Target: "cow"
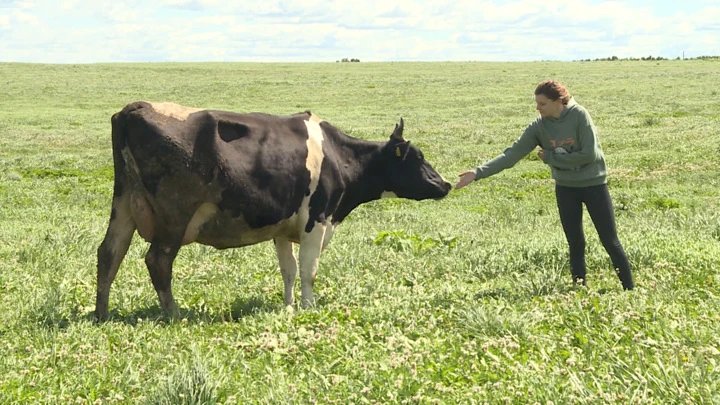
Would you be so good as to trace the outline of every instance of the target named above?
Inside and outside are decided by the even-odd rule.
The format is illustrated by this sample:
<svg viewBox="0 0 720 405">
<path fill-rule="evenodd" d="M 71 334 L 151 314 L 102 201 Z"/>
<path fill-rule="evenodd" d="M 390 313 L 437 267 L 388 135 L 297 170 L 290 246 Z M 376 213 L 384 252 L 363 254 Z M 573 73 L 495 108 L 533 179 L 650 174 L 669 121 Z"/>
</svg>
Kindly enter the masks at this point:
<svg viewBox="0 0 720 405">
<path fill-rule="evenodd" d="M 171 290 L 172 266 L 180 247 L 193 242 L 221 249 L 246 246 L 273 239 L 284 285 L 284 305 L 292 307 L 294 300 L 293 290 L 298 267 L 292 244 L 299 243 L 299 265 L 301 285 L 301 307 L 314 306 L 313 288 L 320 253 L 328 244 L 335 228 L 360 204 L 386 197 L 393 197 L 417 200 L 442 199 L 452 188 L 424 158 L 423 153 L 403 137 L 404 122 L 402 118 L 386 142 L 373 142 L 352 137 L 308 111 L 285 116 L 262 113 L 241 113 L 185 107 L 177 104 L 138 101 L 127 105 L 111 118 L 114 185 L 110 220 L 105 236 L 97 251 L 97 290 L 95 316 L 99 320 L 108 319 L 109 291 L 135 232 L 150 245 L 145 262 L 165 316 L 177 319 L 180 315 Z"/>
</svg>

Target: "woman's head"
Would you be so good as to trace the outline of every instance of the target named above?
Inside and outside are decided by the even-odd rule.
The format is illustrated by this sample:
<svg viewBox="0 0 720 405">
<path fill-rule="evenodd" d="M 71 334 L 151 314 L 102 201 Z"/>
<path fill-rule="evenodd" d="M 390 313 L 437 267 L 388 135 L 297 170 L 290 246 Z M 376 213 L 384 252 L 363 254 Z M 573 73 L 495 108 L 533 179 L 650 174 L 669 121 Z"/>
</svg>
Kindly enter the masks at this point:
<svg viewBox="0 0 720 405">
<path fill-rule="evenodd" d="M 544 95 L 548 99 L 554 101 L 561 100 L 564 105 L 567 105 L 571 97 L 571 96 L 567 88 L 562 84 L 554 80 L 546 80 L 539 84 L 535 90 L 534 95 Z"/>
<path fill-rule="evenodd" d="M 558 82 L 553 80 L 546 80 L 539 84 L 535 90 L 536 108 L 540 113 L 542 117 L 548 117 L 559 118 L 560 114 L 571 99 L 571 95 L 565 86 Z"/>
</svg>

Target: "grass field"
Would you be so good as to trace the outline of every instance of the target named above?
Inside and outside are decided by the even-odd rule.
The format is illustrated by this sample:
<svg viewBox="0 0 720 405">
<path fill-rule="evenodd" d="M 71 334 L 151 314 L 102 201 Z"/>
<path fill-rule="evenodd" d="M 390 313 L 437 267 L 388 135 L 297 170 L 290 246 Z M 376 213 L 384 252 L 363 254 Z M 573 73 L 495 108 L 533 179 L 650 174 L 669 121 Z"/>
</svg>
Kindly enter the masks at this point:
<svg viewBox="0 0 720 405">
<path fill-rule="evenodd" d="M 0 403 L 307 404 L 485 404 L 693 404 L 720 404 L 720 61 L 681 61 L 484 63 L 179 64 L 44 65 L 0 64 L 0 385 Z M 539 82 L 550 77 L 563 81 L 594 117 L 606 155 L 619 233 L 635 273 L 636 290 L 624 293 L 586 214 L 588 288 L 573 287 L 549 172 L 533 153 L 512 169 L 452 193 L 443 201 L 380 200 L 361 206 L 337 229 L 332 243 L 322 255 L 315 289 L 320 305 L 290 314 L 282 308 L 282 282 L 271 243 L 222 251 L 197 245 L 183 247 L 175 263 L 173 289 L 184 318 L 172 324 L 164 320 L 143 260 L 148 245 L 136 236 L 110 293 L 111 321 L 94 324 L 96 253 L 109 219 L 113 175 L 110 142 L 110 116 L 134 100 L 171 101 L 196 107 L 287 114 L 309 109 L 354 137 L 384 141 L 402 116 L 406 135 L 448 180 L 503 151 L 536 115 L 532 92 Z"/>
</svg>

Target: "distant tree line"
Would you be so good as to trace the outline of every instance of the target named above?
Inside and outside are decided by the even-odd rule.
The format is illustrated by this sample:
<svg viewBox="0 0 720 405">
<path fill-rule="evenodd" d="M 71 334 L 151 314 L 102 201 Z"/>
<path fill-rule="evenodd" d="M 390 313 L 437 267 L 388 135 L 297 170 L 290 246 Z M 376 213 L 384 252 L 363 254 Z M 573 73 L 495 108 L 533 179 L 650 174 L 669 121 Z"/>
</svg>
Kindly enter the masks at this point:
<svg viewBox="0 0 720 405">
<path fill-rule="evenodd" d="M 360 62 L 360 59 L 356 59 L 354 58 L 350 59 L 346 58 L 343 58 L 339 61 L 335 61 L 338 62 Z"/>
<path fill-rule="evenodd" d="M 579 61 L 640 61 L 649 61 L 670 60 L 661 56 L 651 56 L 636 58 L 637 57 L 622 58 L 618 58 L 617 56 L 613 56 L 605 58 L 587 59 L 582 59 Z M 708 60 L 715 60 L 720 59 L 720 56 L 697 56 L 699 57 L 688 58 L 684 58 L 678 57 L 674 60 L 691 60 L 695 59 Z"/>
</svg>

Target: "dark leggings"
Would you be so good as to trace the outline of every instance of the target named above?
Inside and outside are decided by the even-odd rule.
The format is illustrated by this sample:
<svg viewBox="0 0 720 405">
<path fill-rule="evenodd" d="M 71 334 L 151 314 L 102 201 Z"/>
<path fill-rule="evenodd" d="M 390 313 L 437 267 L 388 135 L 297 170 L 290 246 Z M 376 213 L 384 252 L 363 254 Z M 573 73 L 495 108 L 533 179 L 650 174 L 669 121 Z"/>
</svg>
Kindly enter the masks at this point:
<svg viewBox="0 0 720 405">
<path fill-rule="evenodd" d="M 561 221 L 569 246 L 571 272 L 576 283 L 579 279 L 585 280 L 586 276 L 585 247 L 586 245 L 582 222 L 583 211 L 582 207 L 584 203 L 598 233 L 600 240 L 611 259 L 613 265 L 622 283 L 624 289 L 630 290 L 634 288 L 634 284 L 629 262 L 617 235 L 613 208 L 607 185 L 602 185 L 583 187 L 568 187 L 556 185 L 556 198 Z"/>
</svg>

